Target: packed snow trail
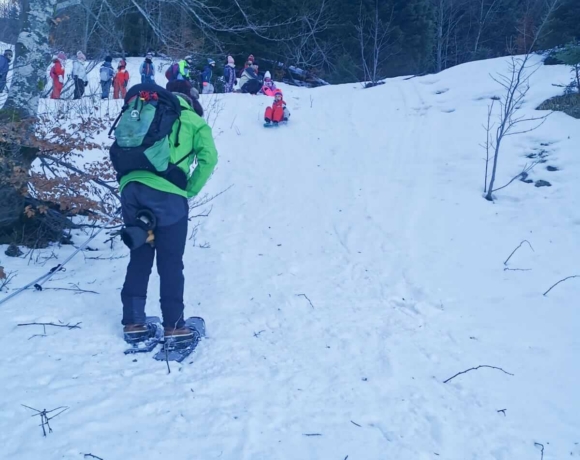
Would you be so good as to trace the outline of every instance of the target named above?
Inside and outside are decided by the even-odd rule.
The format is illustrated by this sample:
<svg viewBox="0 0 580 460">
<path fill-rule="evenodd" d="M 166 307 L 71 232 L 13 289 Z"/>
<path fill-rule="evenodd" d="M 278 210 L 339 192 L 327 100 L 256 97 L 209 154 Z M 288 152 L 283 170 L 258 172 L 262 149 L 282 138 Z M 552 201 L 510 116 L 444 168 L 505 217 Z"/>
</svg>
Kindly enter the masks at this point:
<svg viewBox="0 0 580 460">
<path fill-rule="evenodd" d="M 8 459 L 79 459 L 81 453 L 91 453 L 106 460 L 148 458 L 249 460 L 296 459 L 383 460 L 540 458 L 535 442 L 545 444 L 545 460 L 580 455 L 580 434 L 577 356 L 579 352 L 577 286 L 564 284 L 546 299 L 541 288 L 576 270 L 580 252 L 576 242 L 580 213 L 577 179 L 580 163 L 567 137 L 577 129 L 577 122 L 557 113 L 538 131 L 508 143 L 499 183 L 521 171 L 525 154 L 544 144 L 562 170 L 550 190 L 518 182 L 503 191 L 496 205 L 481 199 L 483 131 L 487 102 L 497 91 L 487 72 L 503 69 L 503 60 L 467 64 L 433 77 L 389 79 L 385 85 L 365 91 L 356 85 L 307 89 L 283 87 L 291 116 L 290 123 L 275 130 L 262 128 L 264 109 L 271 99 L 246 95 L 204 96 L 220 154 L 219 166 L 206 191 L 212 195 L 233 186 L 213 202 L 214 208 L 186 250 L 186 314 L 205 317 L 208 337 L 189 360 L 170 369 L 148 356 L 126 357 L 121 336 L 119 295 L 127 259 L 100 261 L 78 259 L 52 283 L 54 287 L 75 283 L 100 295 L 45 291 L 26 293 L 5 306 L 0 335 L 5 350 L 0 381 L 0 441 Z M 555 92 L 551 84 L 566 75 L 566 68 L 541 68 L 536 77 L 528 109 Z M 20 404 L 47 410 L 64 405 L 70 409 L 51 422 L 54 431 L 44 440 L 36 421 Z M 47 337 L 27 338 L 43 329 L 15 327 L 22 321 L 82 321 L 82 330 L 47 329 Z M 536 252 L 519 250 L 509 266 L 533 271 L 505 272 L 502 262 L 522 239 L 530 239 Z M 148 315 L 159 315 L 157 277 L 151 276 Z M 478 365 L 499 366 L 514 376 L 486 367 L 442 383 L 452 375 Z M 99 245 L 101 257 L 127 255 L 125 248 Z M 32 279 L 34 267 L 20 270 Z"/>
</svg>

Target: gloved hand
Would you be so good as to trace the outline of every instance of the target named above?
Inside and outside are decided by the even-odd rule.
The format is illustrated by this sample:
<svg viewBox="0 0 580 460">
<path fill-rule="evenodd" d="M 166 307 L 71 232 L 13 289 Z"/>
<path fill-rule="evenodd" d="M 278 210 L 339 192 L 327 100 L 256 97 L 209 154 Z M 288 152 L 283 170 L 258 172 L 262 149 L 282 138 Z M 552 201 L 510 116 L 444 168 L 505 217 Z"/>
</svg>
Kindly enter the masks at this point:
<svg viewBox="0 0 580 460">
<path fill-rule="evenodd" d="M 64 82 L 63 76 L 61 75 L 59 75 L 58 78 L 59 83 L 63 84 Z"/>
<path fill-rule="evenodd" d="M 88 81 L 85 81 L 84 84 L 85 87 L 89 86 L 88 85 Z"/>
</svg>

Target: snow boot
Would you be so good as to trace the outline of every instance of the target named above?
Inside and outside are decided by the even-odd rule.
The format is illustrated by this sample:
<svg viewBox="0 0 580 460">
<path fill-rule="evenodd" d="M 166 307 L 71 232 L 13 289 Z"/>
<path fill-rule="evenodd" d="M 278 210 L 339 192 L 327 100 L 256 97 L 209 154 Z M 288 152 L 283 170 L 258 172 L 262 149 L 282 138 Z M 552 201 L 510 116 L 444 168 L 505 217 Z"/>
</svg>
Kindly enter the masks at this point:
<svg viewBox="0 0 580 460">
<path fill-rule="evenodd" d="M 164 339 L 162 343 L 163 347 L 153 358 L 157 360 L 162 360 L 182 362 L 186 358 L 194 351 L 199 343 L 201 338 L 205 336 L 205 323 L 203 319 L 198 317 L 187 318 L 184 328 L 164 328 Z"/>
<path fill-rule="evenodd" d="M 126 325 L 123 330 L 124 334 L 124 341 L 132 346 L 125 350 L 125 354 L 131 354 L 149 352 L 153 350 L 161 341 L 163 337 L 163 329 L 159 317 L 147 317 L 145 324 Z"/>
<path fill-rule="evenodd" d="M 185 326 L 181 328 L 164 328 L 164 338 L 167 343 L 172 343 L 175 347 L 179 348 L 188 346 L 194 339 L 194 330 Z"/>
<path fill-rule="evenodd" d="M 124 334 L 124 340 L 129 344 L 133 344 L 137 343 L 142 342 L 154 336 L 156 331 L 147 324 L 140 325 L 134 324 L 136 325 L 129 325 L 125 326 L 123 330 Z"/>
</svg>

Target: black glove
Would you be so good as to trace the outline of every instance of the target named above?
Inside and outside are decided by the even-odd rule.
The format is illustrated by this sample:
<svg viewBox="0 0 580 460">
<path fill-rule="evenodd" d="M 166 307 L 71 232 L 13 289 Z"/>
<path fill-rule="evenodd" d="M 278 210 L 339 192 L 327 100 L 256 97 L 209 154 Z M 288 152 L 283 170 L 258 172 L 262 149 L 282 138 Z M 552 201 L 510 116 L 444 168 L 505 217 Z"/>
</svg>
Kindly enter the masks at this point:
<svg viewBox="0 0 580 460">
<path fill-rule="evenodd" d="M 89 86 L 88 85 L 88 81 L 85 81 L 84 84 L 85 87 Z"/>
</svg>

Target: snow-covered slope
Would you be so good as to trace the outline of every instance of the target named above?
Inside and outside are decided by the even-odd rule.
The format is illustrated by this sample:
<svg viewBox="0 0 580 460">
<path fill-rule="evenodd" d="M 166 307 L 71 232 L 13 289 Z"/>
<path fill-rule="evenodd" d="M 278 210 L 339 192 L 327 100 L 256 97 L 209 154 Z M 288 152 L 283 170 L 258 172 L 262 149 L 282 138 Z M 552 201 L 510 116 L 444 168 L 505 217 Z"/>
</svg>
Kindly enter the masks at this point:
<svg viewBox="0 0 580 460">
<path fill-rule="evenodd" d="M 248 460 L 310 459 L 315 460 L 540 459 L 542 443 L 544 460 L 580 457 L 579 335 L 578 278 L 562 283 L 545 297 L 541 294 L 559 279 L 580 273 L 578 121 L 557 112 L 537 131 L 508 139 L 500 162 L 498 184 L 508 182 L 529 160 L 526 155 L 544 150 L 549 162 L 536 166 L 530 178 L 549 180 L 553 186 L 540 188 L 518 181 L 498 193 L 497 203 L 482 199 L 484 125 L 490 97 L 501 93 L 488 74 L 506 69 L 505 59 L 467 64 L 430 77 L 388 80 L 385 85 L 364 91 L 357 84 L 314 89 L 283 87 L 292 116 L 288 126 L 263 130 L 261 114 L 271 99 L 238 94 L 202 97 L 212 114 L 221 163 L 205 191 L 212 195 L 234 185 L 214 202 L 213 210 L 186 249 L 186 313 L 206 318 L 209 336 L 191 358 L 168 375 L 166 367 L 147 356 L 129 357 L 122 354 L 120 291 L 127 259 L 91 260 L 79 256 L 46 287 L 69 287 L 70 282 L 100 294 L 75 294 L 68 291 L 26 292 L 2 306 L 0 334 L 3 353 L 0 377 L 0 442 L 5 459 L 78 459 L 88 452 L 105 460 L 145 458 Z M 523 108 L 529 111 L 558 90 L 551 84 L 567 81 L 567 68 L 543 67 L 532 78 L 532 88 Z M 2 257 L 6 270 L 19 270 L 12 287 L 22 286 L 57 263 L 47 249 L 45 266 Z M 38 418 L 20 404 L 47 410 L 66 405 L 70 409 L 50 422 L 54 431 L 43 440 Z M 59 321 L 81 323 L 82 329 L 46 328 L 47 337 L 34 337 L 42 328 L 17 327 L 17 323 Z M 86 257 L 116 257 L 128 254 L 124 247 L 98 243 Z M 159 314 L 157 277 L 150 284 L 149 314 Z M 458 372 L 482 365 L 504 369 L 480 368 L 444 382 Z M 504 262 L 522 240 L 529 240 L 508 262 L 506 272 Z M 66 247 L 54 251 L 60 261 L 73 250 Z"/>
</svg>

